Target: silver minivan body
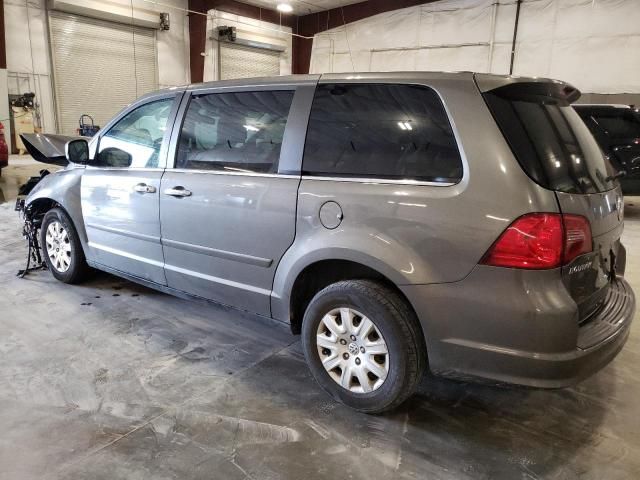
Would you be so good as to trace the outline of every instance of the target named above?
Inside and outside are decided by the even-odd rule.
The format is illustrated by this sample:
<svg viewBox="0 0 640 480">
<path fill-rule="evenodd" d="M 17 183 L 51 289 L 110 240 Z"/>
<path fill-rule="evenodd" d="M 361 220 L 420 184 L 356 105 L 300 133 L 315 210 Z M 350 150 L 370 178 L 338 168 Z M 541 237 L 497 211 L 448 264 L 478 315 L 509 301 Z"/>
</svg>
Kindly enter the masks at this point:
<svg viewBox="0 0 640 480">
<path fill-rule="evenodd" d="M 418 316 L 426 344 L 429 366 L 434 373 L 545 387 L 562 387 L 589 375 L 610 361 L 625 343 L 635 308 L 634 295 L 622 277 L 610 278 L 610 272 L 624 272 L 624 248 L 618 243 L 623 228 L 620 187 L 589 195 L 563 193 L 541 186 L 524 171 L 483 97 L 483 93 L 519 82 L 548 84 L 550 80 L 456 73 L 407 72 L 316 75 L 225 81 L 164 90 L 142 97 L 115 117 L 90 142 L 91 159 L 111 127 L 139 106 L 166 99 L 173 101 L 154 167 L 101 167 L 73 164 L 41 181 L 25 202 L 35 211 L 58 205 L 68 213 L 77 229 L 89 265 L 175 294 L 199 297 L 287 322 L 299 331 L 310 282 L 325 285 L 318 275 L 337 280 L 347 275 L 373 275 L 393 285 L 404 296 Z M 317 87 L 332 84 L 382 84 L 427 86 L 437 93 L 451 125 L 460 154 L 463 172 L 458 182 L 304 175 L 302 164 L 308 121 Z M 293 94 L 276 171 L 266 173 L 185 169 L 176 164 L 184 115 L 192 99 L 209 93 L 284 91 Z M 480 261 L 508 226 L 518 218 L 532 212 L 573 213 L 587 217 L 593 230 L 594 253 L 580 258 L 581 265 L 541 270 L 523 270 L 485 265 Z M 600 293 L 589 307 L 589 321 L 585 323 L 574 273 Z M 608 252 L 615 252 L 616 265 L 605 265 Z"/>
</svg>

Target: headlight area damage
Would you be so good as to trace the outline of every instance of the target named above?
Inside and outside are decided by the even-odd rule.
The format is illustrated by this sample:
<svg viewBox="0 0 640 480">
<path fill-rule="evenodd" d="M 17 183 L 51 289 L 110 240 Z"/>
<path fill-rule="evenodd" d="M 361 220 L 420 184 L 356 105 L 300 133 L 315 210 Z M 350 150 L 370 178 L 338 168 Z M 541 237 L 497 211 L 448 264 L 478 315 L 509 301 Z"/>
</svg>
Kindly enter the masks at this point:
<svg viewBox="0 0 640 480">
<path fill-rule="evenodd" d="M 41 269 L 46 269 L 46 264 L 42 258 L 41 249 L 39 241 L 39 232 L 44 214 L 34 209 L 32 205 L 26 206 L 25 200 L 28 195 L 43 178 L 51 173 L 47 169 L 42 169 L 39 176 L 30 177 L 28 181 L 19 187 L 18 196 L 16 202 L 15 209 L 24 221 L 23 230 L 23 236 L 28 244 L 27 259 L 25 268 L 18 271 L 17 276 L 24 277 L 28 272 Z"/>
<path fill-rule="evenodd" d="M 39 176 L 31 177 L 24 185 L 20 186 L 15 208 L 24 220 L 23 235 L 28 243 L 27 261 L 25 269 L 19 271 L 17 275 L 23 277 L 30 271 L 46 268 L 46 264 L 43 260 L 39 240 L 39 232 L 46 209 L 42 211 L 32 205 L 26 206 L 26 198 L 41 180 L 51 172 L 42 169 Z M 36 161 L 47 164 L 61 166 L 65 166 L 69 163 L 66 157 L 65 146 L 69 141 L 79 138 L 61 135 L 35 133 L 37 134 L 21 134 L 20 137 L 28 152 Z"/>
</svg>

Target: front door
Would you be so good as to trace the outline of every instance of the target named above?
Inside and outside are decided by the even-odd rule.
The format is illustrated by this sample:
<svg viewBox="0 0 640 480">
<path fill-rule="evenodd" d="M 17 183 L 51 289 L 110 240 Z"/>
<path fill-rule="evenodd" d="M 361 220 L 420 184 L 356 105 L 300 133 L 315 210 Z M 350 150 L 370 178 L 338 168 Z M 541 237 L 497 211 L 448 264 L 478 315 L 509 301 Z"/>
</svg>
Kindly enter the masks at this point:
<svg viewBox="0 0 640 480">
<path fill-rule="evenodd" d="M 82 210 L 88 239 L 89 258 L 100 265 L 166 286 L 163 265 L 163 253 L 160 241 L 159 202 L 160 184 L 165 165 L 172 118 L 175 114 L 178 102 L 175 93 L 168 96 L 164 95 L 135 107 L 118 120 L 101 135 L 94 158 L 83 174 L 81 185 Z"/>
<path fill-rule="evenodd" d="M 294 240 L 297 191 L 300 179 L 298 174 L 284 174 L 283 165 L 290 163 L 293 157 L 300 158 L 302 147 L 299 136 L 291 133 L 291 120 L 287 123 L 295 93 L 292 87 L 281 89 L 266 89 L 256 91 L 211 91 L 191 94 L 177 142 L 175 157 L 176 168 L 167 170 L 161 182 L 160 211 L 166 277 L 169 286 L 188 293 L 261 314 L 270 314 L 270 296 L 275 269 L 281 257 Z"/>
</svg>

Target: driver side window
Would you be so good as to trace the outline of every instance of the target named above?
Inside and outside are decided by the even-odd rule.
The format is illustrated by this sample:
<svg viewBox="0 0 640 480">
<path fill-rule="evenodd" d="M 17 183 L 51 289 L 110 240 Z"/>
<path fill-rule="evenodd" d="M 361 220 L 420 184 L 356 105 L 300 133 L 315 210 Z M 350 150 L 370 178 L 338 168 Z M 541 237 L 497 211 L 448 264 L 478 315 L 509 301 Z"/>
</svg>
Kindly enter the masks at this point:
<svg viewBox="0 0 640 480">
<path fill-rule="evenodd" d="M 174 97 L 148 103 L 137 108 L 127 114 L 108 130 L 100 139 L 97 156 L 93 165 L 99 167 L 134 168 L 159 168 L 159 155 Z"/>
</svg>

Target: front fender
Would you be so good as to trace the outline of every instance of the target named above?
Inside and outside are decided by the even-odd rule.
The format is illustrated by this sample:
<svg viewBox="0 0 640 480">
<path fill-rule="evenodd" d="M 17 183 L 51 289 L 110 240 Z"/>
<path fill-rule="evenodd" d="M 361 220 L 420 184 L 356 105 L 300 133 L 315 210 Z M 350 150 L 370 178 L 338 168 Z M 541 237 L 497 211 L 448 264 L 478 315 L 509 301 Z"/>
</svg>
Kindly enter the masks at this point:
<svg viewBox="0 0 640 480">
<path fill-rule="evenodd" d="M 37 184 L 25 200 L 25 210 L 43 200 L 53 201 L 61 206 L 67 213 L 71 219 L 76 229 L 85 252 L 87 252 L 87 236 L 82 213 L 81 202 L 81 179 L 85 168 L 76 166 L 62 170 L 46 176 Z"/>
</svg>

